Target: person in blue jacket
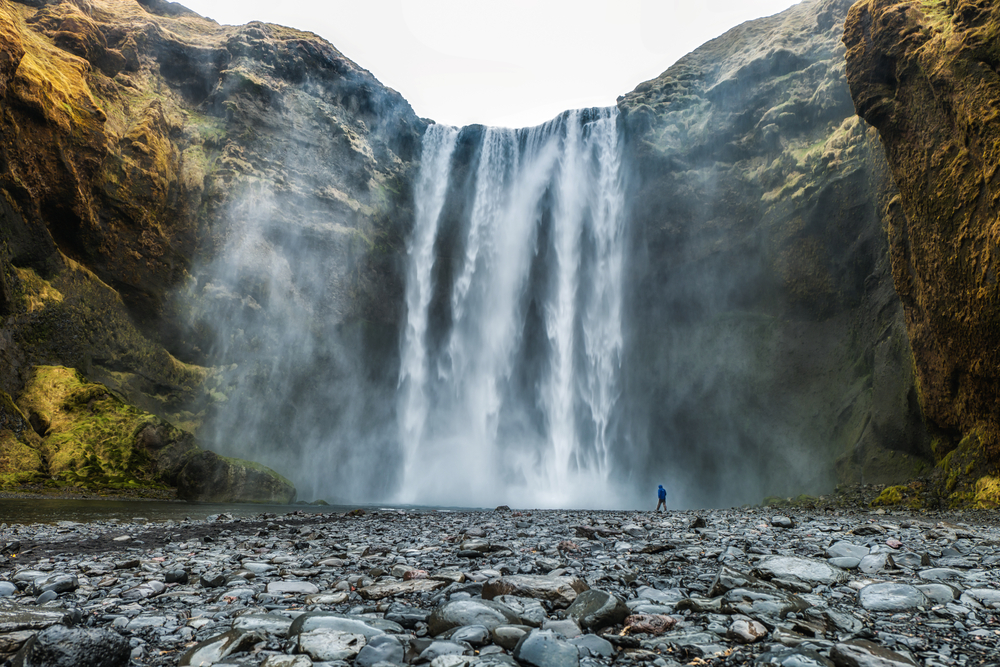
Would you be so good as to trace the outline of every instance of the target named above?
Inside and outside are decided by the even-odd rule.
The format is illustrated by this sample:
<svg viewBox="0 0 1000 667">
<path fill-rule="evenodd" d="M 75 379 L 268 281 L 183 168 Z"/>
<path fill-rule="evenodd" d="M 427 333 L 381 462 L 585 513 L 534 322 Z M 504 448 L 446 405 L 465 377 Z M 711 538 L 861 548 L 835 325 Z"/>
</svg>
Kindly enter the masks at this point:
<svg viewBox="0 0 1000 667">
<path fill-rule="evenodd" d="M 658 503 L 655 511 L 660 511 L 661 505 L 665 511 L 666 507 L 666 491 L 662 485 L 659 485 L 658 490 Z"/>
</svg>

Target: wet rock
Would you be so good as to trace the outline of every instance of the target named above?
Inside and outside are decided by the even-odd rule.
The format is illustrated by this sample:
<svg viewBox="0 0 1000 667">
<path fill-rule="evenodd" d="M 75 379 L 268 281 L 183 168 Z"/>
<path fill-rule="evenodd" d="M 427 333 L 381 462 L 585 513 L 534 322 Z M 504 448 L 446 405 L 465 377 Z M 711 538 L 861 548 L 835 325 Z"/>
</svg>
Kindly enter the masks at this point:
<svg viewBox="0 0 1000 667">
<path fill-rule="evenodd" d="M 788 647 L 778 646 L 761 655 L 754 664 L 763 667 L 835 667 L 834 662 L 820 654 L 816 650 L 804 647 Z"/>
<path fill-rule="evenodd" d="M 1000 590 L 980 588 L 971 588 L 964 591 L 964 595 L 967 595 L 986 607 L 994 609 L 1000 609 Z"/>
<path fill-rule="evenodd" d="M 623 622 L 629 632 L 633 634 L 650 634 L 657 635 L 665 633 L 676 625 L 677 621 L 675 618 L 664 615 L 640 614 L 626 617 Z"/>
<path fill-rule="evenodd" d="M 234 619 L 232 626 L 235 630 L 250 631 L 271 634 L 279 637 L 283 637 L 287 636 L 293 621 L 292 619 L 276 613 L 269 613 L 267 614 L 247 614 Z"/>
<path fill-rule="evenodd" d="M 568 643 L 582 649 L 581 654 L 597 657 L 610 658 L 614 656 L 614 648 L 610 642 L 594 634 L 587 634 L 581 636 L 568 639 Z"/>
<path fill-rule="evenodd" d="M 199 667 L 216 664 L 232 653 L 248 650 L 255 644 L 264 639 L 261 635 L 251 632 L 246 632 L 239 630 L 232 630 L 210 638 L 198 644 L 182 655 L 178 664 L 182 667 Z"/>
<path fill-rule="evenodd" d="M 344 633 L 361 635 L 366 639 L 389 632 L 398 634 L 402 631 L 402 627 L 386 619 L 362 617 L 352 617 L 332 612 L 321 612 L 308 613 L 297 616 L 292 622 L 287 631 L 289 636 L 321 629 L 332 630 Z"/>
<path fill-rule="evenodd" d="M 347 660 L 355 657 L 366 644 L 366 640 L 363 635 L 323 628 L 319 628 L 297 634 L 296 639 L 296 648 L 298 652 L 306 654 L 314 660 L 321 661 Z"/>
<path fill-rule="evenodd" d="M 417 580 L 398 582 L 389 582 L 371 585 L 357 590 L 358 594 L 366 600 L 376 600 L 422 592 L 432 592 L 444 587 L 447 582 L 430 579 L 417 579 Z"/>
<path fill-rule="evenodd" d="M 578 667 L 580 663 L 579 650 L 576 646 L 558 638 L 554 632 L 535 629 L 522 638 L 514 650 L 513 656 L 521 664 L 536 667 Z"/>
<path fill-rule="evenodd" d="M 870 548 L 858 545 L 845 541 L 840 541 L 833 544 L 827 548 L 827 556 L 830 558 L 848 557 L 860 560 L 869 554 Z"/>
<path fill-rule="evenodd" d="M 9 633 L 23 631 L 34 631 L 41 630 L 56 624 L 71 624 L 70 615 L 64 609 L 41 609 L 15 604 L 9 604 L 0 609 L 0 633 Z"/>
<path fill-rule="evenodd" d="M 757 621 L 750 619 L 737 619 L 729 626 L 726 636 L 739 643 L 746 644 L 754 643 L 761 640 L 767 636 L 768 632 L 766 627 Z"/>
<path fill-rule="evenodd" d="M 469 625 L 456 628 L 450 635 L 448 639 L 452 641 L 466 643 L 475 647 L 482 647 L 490 641 L 491 635 L 491 630 L 482 625 Z"/>
<path fill-rule="evenodd" d="M 629 609 L 619 598 L 605 591 L 594 589 L 590 589 L 580 593 L 566 611 L 567 615 L 575 619 L 582 628 L 596 631 L 601 628 L 620 624 L 629 614 Z"/>
<path fill-rule="evenodd" d="M 40 577 L 33 580 L 30 590 L 35 595 L 51 591 L 57 594 L 74 591 L 79 587 L 79 579 L 74 575 L 62 573 L 58 573 Z"/>
<path fill-rule="evenodd" d="M 540 601 L 529 598 L 523 598 L 511 595 L 502 595 L 494 598 L 494 601 L 504 605 L 514 612 L 523 624 L 532 627 L 540 627 L 547 618 L 547 614 Z"/>
<path fill-rule="evenodd" d="M 281 595 L 285 594 L 298 595 L 309 595 L 319 593 L 319 588 L 314 584 L 303 581 L 275 581 L 267 584 L 266 589 L 267 592 Z"/>
<path fill-rule="evenodd" d="M 584 581 L 576 577 L 552 577 L 533 575 L 513 575 L 491 580 L 484 584 L 481 596 L 488 601 L 500 595 L 509 595 L 546 600 L 558 607 L 568 607 L 576 599 L 577 595 L 589 588 Z"/>
<path fill-rule="evenodd" d="M 916 667 L 917 663 L 908 657 L 889 650 L 870 641 L 862 639 L 856 639 L 837 644 L 831 649 L 830 656 L 837 667 Z"/>
<path fill-rule="evenodd" d="M 415 629 L 418 623 L 425 623 L 430 615 L 430 611 L 398 604 L 394 604 L 385 612 L 385 620 L 399 624 L 402 628 L 411 629 Z"/>
<path fill-rule="evenodd" d="M 828 563 L 818 560 L 792 556 L 769 556 L 762 560 L 752 572 L 757 576 L 764 579 L 791 580 L 813 585 L 832 585 L 846 580 L 846 573 Z"/>
<path fill-rule="evenodd" d="M 930 602 L 934 604 L 944 604 L 952 601 L 958 597 L 957 591 L 953 588 L 944 584 L 924 584 L 915 586 L 921 591 Z"/>
<path fill-rule="evenodd" d="M 61 625 L 54 625 L 41 631 L 32 639 L 26 642 L 14 659 L 14 664 L 20 667 L 123 667 L 129 663 L 130 649 L 128 640 L 112 630 L 102 629 L 71 628 Z"/>
<path fill-rule="evenodd" d="M 514 612 L 506 606 L 494 601 L 469 599 L 465 600 L 450 601 L 438 607 L 429 617 L 427 621 L 429 634 L 436 636 L 452 628 L 471 625 L 480 625 L 492 630 L 501 625 L 509 625 L 518 624 L 520 620 Z"/>
<path fill-rule="evenodd" d="M 394 663 L 402 663 L 404 659 L 404 652 L 402 644 L 396 637 L 389 635 L 380 635 L 369 639 L 365 646 L 358 653 L 355 663 L 358 667 L 372 667 L 379 662 Z"/>
<path fill-rule="evenodd" d="M 795 527 L 795 523 L 790 517 L 778 515 L 772 517 L 770 521 L 771 525 L 779 528 L 790 529 Z"/>
<path fill-rule="evenodd" d="M 551 631 L 564 638 L 570 638 L 582 635 L 581 627 L 573 619 L 550 619 L 545 622 L 541 629 Z"/>
<path fill-rule="evenodd" d="M 927 599 L 921 591 L 913 586 L 905 584 L 888 582 L 872 584 L 863 587 L 858 594 L 859 602 L 864 609 L 871 611 L 877 611 L 894 612 L 910 610 L 927 604 Z"/>
<path fill-rule="evenodd" d="M 473 649 L 468 645 L 453 641 L 439 640 L 435 640 L 426 648 L 420 654 L 418 660 L 421 662 L 434 662 L 446 656 L 455 656 L 472 655 Z M 461 662 L 448 661 L 453 665 L 459 665 Z"/>
<path fill-rule="evenodd" d="M 491 636 L 494 642 L 506 650 L 511 651 L 515 648 L 521 638 L 528 634 L 534 628 L 524 625 L 500 625 L 493 629 Z"/>
</svg>

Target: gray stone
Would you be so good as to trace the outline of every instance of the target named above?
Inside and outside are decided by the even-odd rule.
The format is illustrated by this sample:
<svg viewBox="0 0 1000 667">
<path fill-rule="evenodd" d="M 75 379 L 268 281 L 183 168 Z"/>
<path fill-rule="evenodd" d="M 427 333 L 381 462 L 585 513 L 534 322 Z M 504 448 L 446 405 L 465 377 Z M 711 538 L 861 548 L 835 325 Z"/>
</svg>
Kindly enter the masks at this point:
<svg viewBox="0 0 1000 667">
<path fill-rule="evenodd" d="M 469 645 L 452 641 L 440 640 L 435 640 L 425 649 L 420 654 L 418 660 L 421 662 L 432 662 L 444 656 L 458 656 L 469 655 L 474 652 Z"/>
<path fill-rule="evenodd" d="M 871 584 L 860 589 L 858 596 L 861 606 L 867 610 L 891 612 L 904 611 L 927 605 L 927 599 L 919 589 L 909 585 L 891 582 Z"/>
<path fill-rule="evenodd" d="M 755 665 L 762 667 L 835 667 L 833 662 L 816 651 L 805 647 L 791 647 L 776 646 L 756 659 Z"/>
<path fill-rule="evenodd" d="M 720 611 L 727 613 L 738 613 L 753 617 L 765 616 L 782 618 L 791 612 L 799 612 L 809 608 L 810 604 L 800 597 L 780 591 L 763 591 L 748 589 L 735 589 L 726 593 L 722 598 Z"/>
<path fill-rule="evenodd" d="M 248 631 L 257 631 L 281 637 L 286 637 L 293 621 L 294 620 L 276 613 L 269 613 L 267 614 L 247 614 L 240 616 L 233 620 L 232 626 L 234 629 Z"/>
<path fill-rule="evenodd" d="M 518 617 L 520 623 L 533 627 L 541 627 L 542 623 L 547 619 L 547 613 L 539 600 L 519 597 L 511 595 L 503 595 L 494 598 L 494 602 L 500 603 L 511 609 Z"/>
<path fill-rule="evenodd" d="M 870 553 L 870 548 L 861 546 L 845 541 L 839 541 L 827 548 L 827 554 L 828 558 L 847 557 L 861 559 Z"/>
<path fill-rule="evenodd" d="M 266 587 L 266 592 L 274 594 L 311 595 L 319 592 L 319 588 L 314 584 L 304 581 L 296 581 L 276 581 L 268 583 Z"/>
<path fill-rule="evenodd" d="M 224 658 L 232 653 L 248 650 L 255 644 L 263 640 L 263 636 L 256 633 L 237 630 L 230 630 L 222 634 L 215 636 L 198 644 L 182 655 L 178 664 L 182 667 L 202 667 L 218 663 Z"/>
<path fill-rule="evenodd" d="M 16 595 L 18 589 L 15 584 L 7 581 L 0 581 L 0 597 L 8 597 Z"/>
<path fill-rule="evenodd" d="M 921 579 L 928 581 L 935 581 L 956 580 L 961 579 L 962 573 L 957 570 L 949 568 L 930 568 L 919 572 L 918 575 Z"/>
<path fill-rule="evenodd" d="M 57 573 L 33 579 L 31 587 L 31 592 L 36 595 L 50 591 L 52 591 L 57 594 L 76 590 L 79 586 L 78 578 L 74 575 L 63 573 Z"/>
<path fill-rule="evenodd" d="M 529 665 L 533 667 L 578 667 L 580 663 L 579 650 L 576 646 L 558 638 L 554 632 L 535 629 L 522 638 L 514 650 L 513 655 L 516 660 L 523 665 Z"/>
<path fill-rule="evenodd" d="M 827 562 L 836 567 L 848 570 L 857 568 L 861 562 L 858 558 L 847 556 L 837 557 L 829 558 Z"/>
<path fill-rule="evenodd" d="M 399 582 L 388 582 L 370 585 L 356 590 L 363 599 L 370 600 L 379 600 L 384 598 L 423 592 L 432 592 L 444 587 L 447 582 L 427 578 L 429 579 L 417 579 Z"/>
<path fill-rule="evenodd" d="M 582 634 L 580 626 L 573 619 L 550 619 L 543 624 L 542 629 L 554 632 L 559 635 L 565 638 L 569 638 L 576 637 Z"/>
<path fill-rule="evenodd" d="M 502 625 L 494 628 L 491 634 L 494 643 L 509 651 L 514 649 L 521 638 L 528 634 L 533 629 L 525 625 Z"/>
<path fill-rule="evenodd" d="M 64 609 L 37 609 L 33 607 L 14 604 L 6 604 L 0 611 L 0 634 L 22 631 L 37 631 L 56 624 L 68 624 L 71 620 Z"/>
<path fill-rule="evenodd" d="M 568 643 L 578 647 L 582 656 L 588 654 L 595 657 L 611 658 L 614 654 L 614 648 L 611 643 L 597 635 L 591 634 L 587 634 L 581 636 L 568 639 Z"/>
<path fill-rule="evenodd" d="M 994 589 L 978 588 L 964 590 L 964 594 L 969 596 L 985 606 L 994 609 L 1000 608 L 1000 591 Z"/>
<path fill-rule="evenodd" d="M 958 596 L 957 590 L 947 585 L 934 583 L 935 584 L 927 584 L 917 585 L 916 588 L 922 592 L 933 604 L 943 604 L 954 601 Z"/>
<path fill-rule="evenodd" d="M 310 631 L 322 629 L 363 636 L 366 640 L 386 632 L 402 632 L 402 628 L 396 624 L 382 619 L 358 618 L 353 618 L 330 612 L 313 612 L 297 616 L 288 628 L 288 635 L 292 636 Z"/>
<path fill-rule="evenodd" d="M 102 629 L 71 628 L 60 625 L 55 625 L 47 628 L 25 643 L 16 656 L 14 662 L 22 667 L 123 667 L 129 663 L 130 649 L 128 640 L 112 630 Z"/>
<path fill-rule="evenodd" d="M 515 613 L 504 605 L 494 601 L 468 599 L 470 600 L 454 600 L 443 604 L 434 610 L 428 619 L 428 631 L 432 636 L 436 636 L 450 629 L 468 625 L 481 625 L 491 630 L 500 625 L 518 624 L 519 619 Z"/>
<path fill-rule="evenodd" d="M 512 575 L 491 580 L 484 584 L 482 591 L 483 599 L 490 600 L 501 595 L 510 595 L 547 600 L 555 606 L 565 608 L 572 604 L 578 594 L 589 589 L 588 585 L 581 579 L 577 577 L 552 577 L 536 575 Z"/>
<path fill-rule="evenodd" d="M 889 650 L 870 641 L 859 639 L 854 639 L 845 642 L 836 644 L 831 650 L 830 657 L 838 667 L 916 667 L 916 663 L 908 657 Z"/>
<path fill-rule="evenodd" d="M 882 553 L 877 554 L 870 554 L 862 558 L 857 568 L 866 574 L 873 574 L 882 570 L 886 565 L 888 554 Z"/>
<path fill-rule="evenodd" d="M 846 580 L 846 572 L 823 561 L 792 556 L 767 556 L 758 564 L 753 573 L 761 578 L 768 579 L 796 580 L 813 585 L 832 585 Z"/>
<path fill-rule="evenodd" d="M 580 627 L 591 630 L 597 630 L 601 628 L 620 624 L 630 612 L 625 603 L 615 596 L 605 591 L 594 589 L 581 592 L 566 611 L 566 614 L 576 620 Z"/>
<path fill-rule="evenodd" d="M 490 642 L 491 630 L 482 625 L 469 625 L 456 628 L 448 638 L 449 640 L 457 642 L 464 642 L 476 647 L 480 647 Z"/>
<path fill-rule="evenodd" d="M 323 661 L 348 660 L 355 657 L 366 644 L 365 635 L 323 628 L 318 628 L 297 634 L 297 651 L 306 654 L 314 660 Z"/>
<path fill-rule="evenodd" d="M 402 663 L 404 659 L 404 649 L 398 639 L 390 635 L 382 635 L 372 637 L 358 653 L 355 663 L 358 667 L 372 667 L 377 663 L 383 662 L 390 663 Z"/>
<path fill-rule="evenodd" d="M 736 619 L 729 627 L 727 631 L 726 636 L 739 643 L 746 644 L 754 643 L 766 637 L 768 633 L 766 627 L 757 621 L 749 619 Z"/>
</svg>

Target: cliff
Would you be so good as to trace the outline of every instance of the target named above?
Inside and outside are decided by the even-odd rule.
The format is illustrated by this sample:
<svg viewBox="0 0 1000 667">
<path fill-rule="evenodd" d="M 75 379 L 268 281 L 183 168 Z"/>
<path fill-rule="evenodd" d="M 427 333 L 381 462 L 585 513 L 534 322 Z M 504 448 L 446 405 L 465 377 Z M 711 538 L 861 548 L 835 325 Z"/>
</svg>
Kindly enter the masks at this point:
<svg viewBox="0 0 1000 667">
<path fill-rule="evenodd" d="M 1000 6 L 985 0 L 862 0 L 850 9 L 845 31 L 847 74 L 858 114 L 878 129 L 899 195 L 890 204 L 888 221 L 893 280 L 903 305 L 919 381 L 921 405 L 935 434 L 935 454 L 945 474 L 946 490 L 954 501 L 995 505 L 1000 447 L 1000 392 L 1000 302 L 996 271 L 1000 232 L 996 223 L 1000 210 L 1000 124 L 996 123 L 1000 91 Z"/>
<path fill-rule="evenodd" d="M 37 364 L 74 367 L 130 402 L 195 432 L 240 380 L 231 370 L 240 350 L 213 327 L 231 304 L 264 301 L 261 271 L 243 270 L 227 285 L 211 269 L 213 262 L 244 235 L 240 225 L 267 200 L 269 220 L 290 230 L 323 229 L 328 308 L 344 326 L 357 322 L 395 326 L 402 289 L 397 264 L 410 214 L 408 174 L 423 126 L 402 98 L 313 34 L 272 25 L 221 26 L 171 2 L 123 0 L 2 2 L 0 8 L 0 290 L 0 389 L 15 397 L 25 389 Z"/>
<path fill-rule="evenodd" d="M 624 424 L 629 449 L 622 455 L 653 489 L 657 478 L 704 502 L 747 503 L 766 494 L 787 495 L 832 489 L 836 483 L 889 483 L 912 479 L 930 466 L 933 458 L 923 423 L 903 312 L 893 287 L 886 237 L 888 206 L 895 194 L 878 141 L 871 128 L 855 116 L 846 79 L 841 31 L 851 0 L 810 0 L 777 15 L 741 25 L 684 57 L 660 76 L 619 99 L 631 162 L 630 276 Z"/>
</svg>

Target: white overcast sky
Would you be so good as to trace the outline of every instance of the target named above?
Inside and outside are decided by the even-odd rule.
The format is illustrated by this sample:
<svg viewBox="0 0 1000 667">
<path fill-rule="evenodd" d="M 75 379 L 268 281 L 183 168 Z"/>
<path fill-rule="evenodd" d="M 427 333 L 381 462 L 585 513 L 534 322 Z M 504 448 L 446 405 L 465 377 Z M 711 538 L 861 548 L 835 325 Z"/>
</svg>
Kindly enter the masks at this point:
<svg viewBox="0 0 1000 667">
<path fill-rule="evenodd" d="M 316 32 L 382 82 L 403 94 L 419 116 L 454 125 L 481 124 L 516 127 L 539 124 L 570 108 L 613 105 L 617 97 L 632 90 L 639 83 L 657 76 L 684 54 L 742 22 L 782 11 L 796 2 L 790 0 L 510 0 L 491 2 L 464 0 L 180 0 L 182 4 L 223 24 L 239 24 L 259 20 Z"/>
</svg>

